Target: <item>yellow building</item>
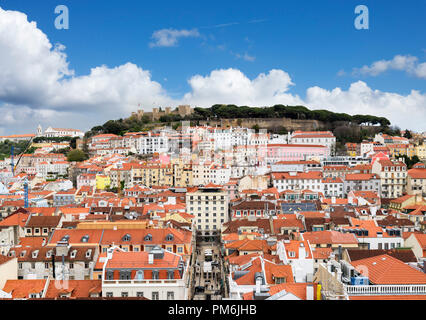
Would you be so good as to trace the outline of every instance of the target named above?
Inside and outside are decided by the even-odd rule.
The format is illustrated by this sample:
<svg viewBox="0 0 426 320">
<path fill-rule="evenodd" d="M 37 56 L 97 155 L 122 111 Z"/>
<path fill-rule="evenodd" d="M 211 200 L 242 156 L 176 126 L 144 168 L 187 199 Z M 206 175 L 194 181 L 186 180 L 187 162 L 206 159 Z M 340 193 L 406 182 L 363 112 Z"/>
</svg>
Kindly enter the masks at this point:
<svg viewBox="0 0 426 320">
<path fill-rule="evenodd" d="M 416 148 L 411 144 L 388 144 L 387 146 L 389 149 L 390 153 L 392 157 L 396 158 L 399 156 L 407 155 L 410 159 L 411 158 L 416 154 Z"/>
<path fill-rule="evenodd" d="M 147 163 L 142 165 L 132 167 L 131 174 L 133 185 L 137 185 L 136 184 L 145 186 L 149 188 L 153 186 L 173 186 L 173 173 L 172 169 L 170 165 L 154 164 Z"/>
<path fill-rule="evenodd" d="M 109 176 L 103 175 L 96 175 L 96 188 L 100 190 L 105 190 L 105 189 L 110 187 L 111 185 L 111 180 Z"/>
<path fill-rule="evenodd" d="M 173 175 L 174 181 L 174 186 L 177 187 L 186 187 L 193 186 L 193 176 L 192 165 L 190 164 L 184 164 L 184 163 L 181 159 L 177 159 L 177 160 L 172 161 Z"/>
<path fill-rule="evenodd" d="M 422 144 L 424 145 L 419 145 L 415 147 L 415 156 L 416 154 L 418 158 L 423 161 L 426 160 L 426 144 Z"/>
</svg>

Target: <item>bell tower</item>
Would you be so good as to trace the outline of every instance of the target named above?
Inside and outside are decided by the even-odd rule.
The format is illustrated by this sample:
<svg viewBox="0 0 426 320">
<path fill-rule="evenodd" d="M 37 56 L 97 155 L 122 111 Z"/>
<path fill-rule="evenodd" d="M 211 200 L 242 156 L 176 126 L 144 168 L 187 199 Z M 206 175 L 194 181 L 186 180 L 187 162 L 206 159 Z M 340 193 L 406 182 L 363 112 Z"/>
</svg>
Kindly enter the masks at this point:
<svg viewBox="0 0 426 320">
<path fill-rule="evenodd" d="M 36 136 L 39 137 L 43 135 L 42 128 L 43 127 L 39 124 L 37 128 L 37 132 Z"/>
</svg>

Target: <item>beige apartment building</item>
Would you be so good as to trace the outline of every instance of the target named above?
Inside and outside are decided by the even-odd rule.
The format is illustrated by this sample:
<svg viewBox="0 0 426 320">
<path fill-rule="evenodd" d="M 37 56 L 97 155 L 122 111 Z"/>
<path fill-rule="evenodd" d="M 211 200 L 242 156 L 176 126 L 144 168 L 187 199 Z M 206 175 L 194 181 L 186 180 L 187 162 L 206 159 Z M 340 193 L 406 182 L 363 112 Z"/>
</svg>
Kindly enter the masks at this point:
<svg viewBox="0 0 426 320">
<path fill-rule="evenodd" d="M 407 174 L 407 168 L 406 164 L 401 161 L 382 160 L 378 160 L 373 163 L 372 168 L 372 172 L 376 174 L 380 177 L 381 187 L 381 198 L 397 198 L 402 196 L 404 192 L 406 182 Z"/>
<path fill-rule="evenodd" d="M 221 186 L 210 184 L 203 187 L 199 187 L 194 191 L 186 193 L 186 208 L 188 213 L 195 216 L 194 221 L 196 230 L 203 235 L 216 235 L 220 232 L 222 224 L 228 222 L 229 218 L 228 208 L 229 206 L 229 197 L 226 191 Z"/>
<path fill-rule="evenodd" d="M 412 169 L 408 170 L 407 179 L 407 190 L 406 190 L 409 195 L 416 195 L 416 194 L 420 195 L 424 197 L 426 196 L 426 169 L 424 165 L 418 165 Z"/>
</svg>

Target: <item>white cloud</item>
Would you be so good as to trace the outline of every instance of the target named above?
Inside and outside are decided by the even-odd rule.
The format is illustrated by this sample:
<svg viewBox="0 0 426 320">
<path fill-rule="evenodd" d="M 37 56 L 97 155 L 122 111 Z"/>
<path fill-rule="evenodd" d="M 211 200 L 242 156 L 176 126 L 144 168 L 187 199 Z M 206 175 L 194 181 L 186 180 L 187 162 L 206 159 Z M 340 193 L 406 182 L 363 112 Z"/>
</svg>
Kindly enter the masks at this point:
<svg viewBox="0 0 426 320">
<path fill-rule="evenodd" d="M 426 63 L 418 64 L 418 58 L 410 55 L 396 55 L 393 59 L 389 60 L 383 60 L 377 61 L 371 64 L 371 66 L 364 66 L 360 68 L 355 68 L 352 74 L 359 75 L 357 74 L 376 76 L 389 70 L 404 71 L 417 77 L 426 79 Z"/>
<path fill-rule="evenodd" d="M 350 88 L 346 91 L 339 88 L 328 90 L 318 87 L 312 87 L 307 90 L 306 100 L 306 104 L 313 108 L 320 109 L 326 109 L 337 112 L 344 112 L 350 114 L 369 114 L 386 117 L 394 124 L 398 125 L 403 128 L 416 129 L 414 130 L 425 131 L 426 115 L 426 95 L 414 90 L 407 95 L 402 95 L 395 93 L 385 92 L 371 89 L 364 81 L 359 81 L 351 84 Z"/>
<path fill-rule="evenodd" d="M 55 89 L 59 81 L 65 76 L 73 75 L 73 71 L 68 69 L 68 64 L 66 60 L 66 56 L 63 52 L 65 46 L 52 46 L 47 37 L 37 26 L 35 22 L 28 23 L 26 14 L 14 11 L 4 11 L 0 7 L 0 100 L 16 103 L 25 103 L 35 100 L 42 103 Z"/>
<path fill-rule="evenodd" d="M 316 108 L 325 108 L 335 111 L 352 114 L 365 113 L 386 117 L 402 128 L 408 128 L 423 131 L 426 120 L 426 94 L 413 90 L 408 96 L 371 89 L 366 83 L 360 81 L 352 84 L 348 90 L 337 88 L 329 90 L 318 87 L 309 88 L 304 99 L 291 92 L 293 83 L 289 74 L 282 70 L 275 69 L 251 79 L 238 69 L 217 69 L 206 75 L 195 75 L 188 80 L 191 89 L 180 99 L 175 99 L 157 82 L 152 80 L 151 72 L 130 63 L 115 67 L 101 66 L 93 68 L 88 75 L 78 76 L 69 67 L 64 47 L 60 45 L 52 45 L 44 33 L 32 22 L 28 22 L 26 14 L 0 9 L 0 112 L 2 119 L 0 123 L 0 132 L 15 133 L 33 132 L 38 124 L 72 127 L 79 129 L 86 130 L 109 119 L 115 119 L 128 116 L 140 104 L 147 110 L 156 105 L 173 106 L 183 103 L 205 107 L 218 103 L 257 106 L 263 106 L 276 104 L 301 105 Z M 392 68 L 407 69 L 413 59 L 393 59 Z M 418 77 L 424 75 L 426 68 L 425 64 L 415 64 Z M 373 70 L 383 70 L 382 66 L 376 65 Z"/>
<path fill-rule="evenodd" d="M 151 47 L 172 47 L 177 45 L 179 38 L 197 37 L 201 36 L 197 29 L 187 30 L 166 29 L 162 29 L 154 32 L 151 39 L 155 40 L 148 45 Z"/>
<path fill-rule="evenodd" d="M 74 110 L 89 112 L 94 111 L 103 111 L 99 115 L 105 117 L 109 116 L 114 117 L 133 110 L 139 103 L 148 107 L 161 104 L 173 103 L 160 84 L 151 79 L 151 73 L 131 63 L 112 68 L 105 66 L 93 68 L 88 76 L 75 76 L 75 72 L 69 69 L 64 46 L 60 44 L 52 45 L 47 37 L 37 26 L 35 22 L 28 22 L 26 14 L 14 11 L 6 11 L 0 8 L 0 101 L 7 103 L 6 107 L 0 105 L 2 111 L 6 110 L 10 113 L 10 105 L 25 105 L 34 109 L 50 109 L 59 111 Z M 16 113 L 24 111 L 21 107 Z"/>
<path fill-rule="evenodd" d="M 234 55 L 239 59 L 242 59 L 249 62 L 254 62 L 256 59 L 256 57 L 252 56 L 247 53 L 243 54 L 245 55 L 237 54 Z"/>
<path fill-rule="evenodd" d="M 198 75 L 194 76 L 188 81 L 191 87 L 191 91 L 185 95 L 182 101 L 200 106 L 208 107 L 216 103 L 230 103 L 255 106 L 260 105 L 266 105 L 276 103 L 293 104 L 302 102 L 298 96 L 287 93 L 292 83 L 289 75 L 285 72 L 281 70 L 271 70 L 267 75 L 263 73 L 253 80 L 251 80 L 239 70 L 233 69 L 211 71 L 210 75 L 204 76 Z"/>
</svg>

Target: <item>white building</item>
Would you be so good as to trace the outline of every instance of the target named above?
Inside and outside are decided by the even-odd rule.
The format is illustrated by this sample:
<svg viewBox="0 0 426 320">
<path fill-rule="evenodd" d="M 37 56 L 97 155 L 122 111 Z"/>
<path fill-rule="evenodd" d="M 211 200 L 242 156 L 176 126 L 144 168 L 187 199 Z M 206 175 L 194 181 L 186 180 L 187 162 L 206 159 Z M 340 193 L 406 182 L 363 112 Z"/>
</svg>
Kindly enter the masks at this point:
<svg viewBox="0 0 426 320">
<path fill-rule="evenodd" d="M 85 133 L 80 130 L 76 129 L 60 128 L 55 128 L 49 127 L 45 130 L 44 135 L 46 137 L 76 137 L 83 138 Z"/>
<path fill-rule="evenodd" d="M 188 290 L 186 286 L 188 274 L 188 265 L 185 264 L 181 256 L 155 246 L 150 252 L 125 252 L 116 247 L 109 249 L 105 258 L 100 258 L 100 262 L 103 262 L 102 277 L 102 293 L 107 297 L 145 297 L 152 300 L 188 300 Z"/>
<path fill-rule="evenodd" d="M 158 134 L 153 134 L 149 131 L 148 135 L 144 135 L 136 137 L 136 152 L 139 154 L 147 154 L 160 153 L 164 153 L 168 151 L 168 139 L 164 133 Z"/>
</svg>

